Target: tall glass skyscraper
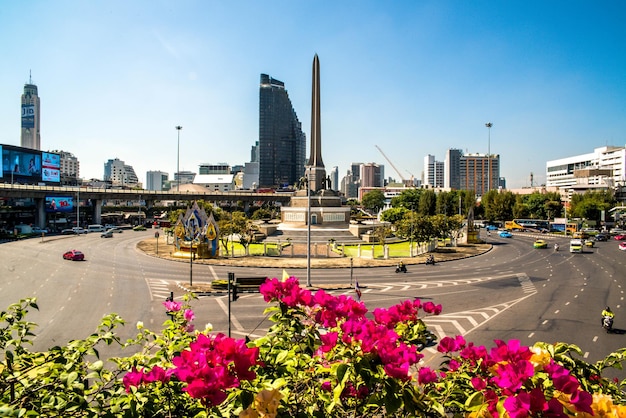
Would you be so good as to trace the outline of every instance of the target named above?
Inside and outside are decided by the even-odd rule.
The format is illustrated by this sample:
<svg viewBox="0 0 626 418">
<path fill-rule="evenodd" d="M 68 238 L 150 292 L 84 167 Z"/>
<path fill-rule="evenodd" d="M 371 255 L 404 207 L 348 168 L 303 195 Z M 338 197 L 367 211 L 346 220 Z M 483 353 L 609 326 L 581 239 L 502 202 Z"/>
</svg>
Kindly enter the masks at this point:
<svg viewBox="0 0 626 418">
<path fill-rule="evenodd" d="M 259 141 L 257 150 L 259 162 L 259 188 L 277 188 L 295 185 L 305 173 L 306 153 L 306 138 L 283 83 L 265 74 L 261 74 L 260 81 L 259 134 Z"/>
</svg>

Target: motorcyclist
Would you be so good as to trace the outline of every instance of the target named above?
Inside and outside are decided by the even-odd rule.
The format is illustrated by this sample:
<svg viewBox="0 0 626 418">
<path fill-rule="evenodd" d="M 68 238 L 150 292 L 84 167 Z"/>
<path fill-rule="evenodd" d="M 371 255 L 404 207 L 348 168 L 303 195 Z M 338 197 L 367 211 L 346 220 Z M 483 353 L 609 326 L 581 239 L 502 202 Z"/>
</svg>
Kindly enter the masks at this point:
<svg viewBox="0 0 626 418">
<path fill-rule="evenodd" d="M 431 253 L 427 258 L 426 263 L 429 264 L 435 264 L 435 260 L 433 255 Z"/>
<path fill-rule="evenodd" d="M 559 244 L 557 243 L 554 244 L 554 249 L 555 251 L 559 251 Z"/>
<path fill-rule="evenodd" d="M 406 270 L 405 264 L 404 264 L 402 260 L 398 263 L 396 271 L 397 270 L 399 272 L 405 272 Z"/>
<path fill-rule="evenodd" d="M 601 315 L 602 319 L 601 322 L 603 326 L 604 324 L 604 318 L 608 317 L 609 318 L 613 319 L 614 318 L 614 314 L 611 310 L 609 306 L 608 306 L 602 311 Z"/>
</svg>

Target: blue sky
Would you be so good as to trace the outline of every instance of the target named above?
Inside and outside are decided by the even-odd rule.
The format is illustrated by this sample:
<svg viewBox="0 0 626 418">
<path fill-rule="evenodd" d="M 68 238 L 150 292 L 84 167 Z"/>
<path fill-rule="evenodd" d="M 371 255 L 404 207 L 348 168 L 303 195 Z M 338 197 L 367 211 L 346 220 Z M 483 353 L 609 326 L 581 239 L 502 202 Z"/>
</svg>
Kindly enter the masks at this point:
<svg viewBox="0 0 626 418">
<path fill-rule="evenodd" d="M 19 145 L 21 93 L 31 71 L 41 99 L 42 150 L 60 149 L 74 153 L 81 161 L 81 178 L 102 178 L 105 161 L 118 157 L 134 167 L 141 181 L 149 169 L 174 173 L 177 159 L 176 125 L 182 125 L 180 144 L 180 169 L 197 171 L 199 163 L 243 164 L 250 159 L 250 149 L 258 137 L 258 92 L 261 72 L 283 81 L 308 139 L 310 130 L 311 69 L 314 53 L 319 55 L 321 67 L 322 153 L 327 170 L 338 165 L 341 178 L 353 162 L 376 162 L 385 165 L 386 176 L 400 177 L 375 147 L 379 146 L 405 178 L 420 177 L 425 155 L 431 154 L 443 162 L 447 148 L 458 148 L 470 153 L 498 153 L 501 157 L 501 173 L 510 188 L 529 186 L 532 171 L 535 185 L 545 182 L 545 161 L 592 152 L 595 147 L 626 144 L 626 3 L 622 1 L 306 1 L 36 1 L 3 3 L 0 18 L 2 76 L 0 80 L 0 143 Z M 493 122 L 490 142 L 485 122 Z"/>
</svg>

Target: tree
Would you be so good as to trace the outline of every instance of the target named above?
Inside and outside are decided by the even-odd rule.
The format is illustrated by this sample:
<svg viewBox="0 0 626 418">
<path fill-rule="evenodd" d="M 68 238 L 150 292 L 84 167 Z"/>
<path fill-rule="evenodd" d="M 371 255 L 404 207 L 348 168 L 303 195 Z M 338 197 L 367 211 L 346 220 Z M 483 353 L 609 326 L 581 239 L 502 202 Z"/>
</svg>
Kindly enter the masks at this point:
<svg viewBox="0 0 626 418">
<path fill-rule="evenodd" d="M 393 197 L 391 201 L 391 207 L 403 207 L 412 210 L 416 210 L 419 206 L 420 197 L 423 189 L 410 188 L 402 191 L 400 195 Z"/>
<path fill-rule="evenodd" d="M 387 223 L 381 223 L 372 230 L 371 235 L 377 240 L 375 241 L 381 244 L 381 245 L 385 245 L 386 241 L 386 238 L 392 235 L 391 225 Z"/>
<path fill-rule="evenodd" d="M 363 195 L 362 202 L 362 206 L 366 209 L 371 211 L 375 213 L 378 213 L 380 209 L 384 208 L 385 202 L 385 198 L 384 194 L 382 190 L 373 190 L 368 192 Z"/>
<path fill-rule="evenodd" d="M 481 204 L 484 208 L 484 215 L 491 223 L 497 220 L 504 221 L 513 219 L 513 208 L 516 201 L 516 195 L 509 191 L 497 192 L 499 191 L 489 191 L 487 194 L 487 202 L 481 202 Z"/>
<path fill-rule="evenodd" d="M 430 216 L 436 214 L 436 201 L 437 197 L 434 191 L 430 189 L 427 189 L 422 192 L 420 196 L 419 204 L 418 209 L 419 214 L 426 216 Z"/>
<path fill-rule="evenodd" d="M 389 222 L 393 225 L 395 225 L 402 220 L 406 213 L 410 211 L 403 207 L 393 207 L 383 211 L 380 217 L 380 221 Z"/>
</svg>

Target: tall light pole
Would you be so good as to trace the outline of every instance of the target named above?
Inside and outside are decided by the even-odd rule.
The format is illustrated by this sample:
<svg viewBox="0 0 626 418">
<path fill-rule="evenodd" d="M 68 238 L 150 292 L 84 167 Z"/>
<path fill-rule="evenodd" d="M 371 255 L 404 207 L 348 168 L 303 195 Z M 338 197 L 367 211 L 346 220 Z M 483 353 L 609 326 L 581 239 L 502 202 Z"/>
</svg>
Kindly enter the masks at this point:
<svg viewBox="0 0 626 418">
<path fill-rule="evenodd" d="M 490 130 L 493 125 L 490 121 L 484 125 L 488 128 L 488 156 L 487 154 L 488 160 L 488 172 L 487 187 L 487 191 L 491 191 L 491 186 L 490 182 L 491 178 L 491 164 L 490 143 Z"/>
<path fill-rule="evenodd" d="M 174 128 L 177 130 L 177 170 L 176 174 L 177 184 L 177 192 L 179 191 L 180 177 L 179 163 L 180 147 L 180 131 L 182 130 L 182 126 L 179 125 Z"/>
<path fill-rule="evenodd" d="M 311 180 L 310 171 L 310 165 L 307 168 L 306 180 L 307 188 L 307 262 L 306 279 L 307 287 L 312 287 L 311 278 L 311 189 L 310 184 Z"/>
</svg>

